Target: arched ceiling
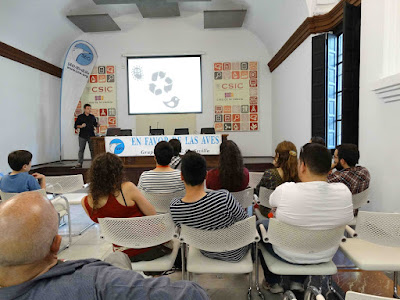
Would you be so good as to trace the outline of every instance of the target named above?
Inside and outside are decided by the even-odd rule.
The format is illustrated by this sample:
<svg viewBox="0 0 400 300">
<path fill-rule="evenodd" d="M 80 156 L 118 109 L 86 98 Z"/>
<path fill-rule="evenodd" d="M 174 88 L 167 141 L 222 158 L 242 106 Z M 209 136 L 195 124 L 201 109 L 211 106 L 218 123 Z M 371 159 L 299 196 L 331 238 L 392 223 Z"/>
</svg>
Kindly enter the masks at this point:
<svg viewBox="0 0 400 300">
<path fill-rule="evenodd" d="M 124 31 L 142 19 L 140 13 L 135 4 L 114 5 L 97 5 L 91 0 L 39 0 L 35 1 L 17 0 L 10 1 L 0 0 L 0 41 L 36 56 L 58 66 L 62 66 L 62 61 L 66 51 L 71 42 L 83 33 L 65 17 L 66 15 L 77 14 L 85 14 L 108 13 Z M 187 15 L 200 13 L 205 10 L 222 9 L 247 9 L 247 14 L 243 26 L 258 36 L 272 56 L 274 55 L 309 14 L 310 5 L 314 5 L 316 0 L 213 0 L 209 2 L 180 2 L 179 6 L 182 15 Z M 119 24 L 118 20 L 123 20 L 124 24 Z M 130 22 L 130 16 L 132 16 L 132 22 Z"/>
</svg>

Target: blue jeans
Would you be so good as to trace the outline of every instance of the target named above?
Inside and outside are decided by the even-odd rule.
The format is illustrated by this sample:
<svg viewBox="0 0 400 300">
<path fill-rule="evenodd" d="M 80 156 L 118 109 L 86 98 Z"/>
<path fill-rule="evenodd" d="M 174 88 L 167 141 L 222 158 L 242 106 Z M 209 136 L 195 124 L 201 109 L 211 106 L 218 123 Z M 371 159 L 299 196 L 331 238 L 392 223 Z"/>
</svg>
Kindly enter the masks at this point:
<svg viewBox="0 0 400 300">
<path fill-rule="evenodd" d="M 277 284 L 275 283 L 280 283 L 281 279 L 280 275 L 277 275 L 271 272 L 268 268 L 262 255 L 261 256 L 261 251 L 259 251 L 259 255 L 261 263 L 264 273 L 265 281 L 272 285 Z M 290 263 L 292 263 L 285 260 L 276 254 L 273 249 L 272 244 L 268 243 L 261 242 L 262 247 L 263 247 L 275 258 L 283 262 Z M 303 284 L 307 276 L 303 275 L 297 275 L 295 276 L 290 276 L 290 280 L 296 282 Z M 257 229 L 261 237 L 261 233 L 259 229 L 259 225 L 262 224 L 264 225 L 265 229 L 268 229 L 269 223 L 269 219 L 265 219 L 267 220 L 263 220 L 257 221 Z"/>
</svg>

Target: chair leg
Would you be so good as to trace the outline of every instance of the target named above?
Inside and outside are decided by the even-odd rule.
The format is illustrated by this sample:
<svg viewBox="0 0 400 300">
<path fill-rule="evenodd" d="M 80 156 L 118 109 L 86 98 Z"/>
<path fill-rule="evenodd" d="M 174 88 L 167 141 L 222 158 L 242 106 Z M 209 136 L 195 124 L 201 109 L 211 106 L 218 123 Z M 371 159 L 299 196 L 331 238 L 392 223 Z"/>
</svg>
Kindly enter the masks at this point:
<svg viewBox="0 0 400 300">
<path fill-rule="evenodd" d="M 340 300 L 344 300 L 344 299 L 336 290 L 332 285 L 332 277 L 330 274 L 328 277 L 327 275 L 327 280 L 328 292 L 327 294 L 331 292 L 337 296 Z"/>
<path fill-rule="evenodd" d="M 316 288 L 317 287 L 312 286 L 308 286 L 305 292 L 304 296 L 304 300 L 309 300 L 313 298 L 311 296 L 313 295 L 315 299 L 321 299 L 321 296 L 323 300 L 324 298 L 321 293 L 321 290 Z"/>
<path fill-rule="evenodd" d="M 398 272 L 394 272 L 394 279 L 393 277 L 394 288 L 393 297 L 399 299 L 400 299 L 400 295 L 399 297 L 397 289 L 398 281 Z"/>
<path fill-rule="evenodd" d="M 251 293 L 252 289 L 252 280 L 253 272 L 249 273 L 249 285 L 248 292 L 247 296 L 248 300 L 250 300 L 252 297 Z"/>
<path fill-rule="evenodd" d="M 258 243 L 255 243 L 255 284 L 257 292 L 259 297 L 264 300 L 265 299 L 264 296 L 261 291 L 259 284 L 259 260 L 258 253 L 259 247 Z"/>
<path fill-rule="evenodd" d="M 186 257 L 186 253 L 185 249 L 186 247 L 184 243 L 181 243 L 181 254 L 182 270 L 182 280 L 185 280 L 185 276 L 186 264 L 185 265 L 186 259 L 185 259 Z"/>
<path fill-rule="evenodd" d="M 69 203 L 66 197 L 62 196 L 59 197 L 63 199 L 64 199 L 66 204 L 67 209 L 68 227 L 68 233 L 69 239 L 68 244 L 58 251 L 60 252 L 66 249 L 67 247 L 68 249 L 71 244 L 72 246 L 72 236 L 71 223 L 70 208 Z"/>
<path fill-rule="evenodd" d="M 292 291 L 286 291 L 283 296 L 283 300 L 296 300 L 296 297 Z"/>
</svg>

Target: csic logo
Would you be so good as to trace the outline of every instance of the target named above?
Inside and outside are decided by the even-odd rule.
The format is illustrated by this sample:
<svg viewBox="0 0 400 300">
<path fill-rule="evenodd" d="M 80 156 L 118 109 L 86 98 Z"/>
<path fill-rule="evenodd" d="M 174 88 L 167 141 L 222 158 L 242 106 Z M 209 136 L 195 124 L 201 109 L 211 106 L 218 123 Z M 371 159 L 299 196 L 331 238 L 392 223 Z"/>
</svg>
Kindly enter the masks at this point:
<svg viewBox="0 0 400 300">
<path fill-rule="evenodd" d="M 84 66 L 88 65 L 92 62 L 94 57 L 92 51 L 86 44 L 80 43 L 74 46 L 73 52 L 77 54 L 76 58 L 76 62 Z"/>
<path fill-rule="evenodd" d="M 122 153 L 124 151 L 125 147 L 125 146 L 122 140 L 118 139 L 113 139 L 110 143 L 110 152 L 111 152 L 117 155 Z"/>
</svg>

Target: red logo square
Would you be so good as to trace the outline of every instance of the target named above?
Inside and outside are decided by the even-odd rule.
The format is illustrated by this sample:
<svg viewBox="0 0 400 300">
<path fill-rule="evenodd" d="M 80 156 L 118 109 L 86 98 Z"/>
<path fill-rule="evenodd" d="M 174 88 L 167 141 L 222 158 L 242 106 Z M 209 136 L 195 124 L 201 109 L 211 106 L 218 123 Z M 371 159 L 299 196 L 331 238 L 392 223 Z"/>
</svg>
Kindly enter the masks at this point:
<svg viewBox="0 0 400 300">
<path fill-rule="evenodd" d="M 97 75 L 90 75 L 90 82 L 93 83 L 97 83 L 98 82 L 97 79 Z"/>
<path fill-rule="evenodd" d="M 107 126 L 105 125 L 101 125 L 99 128 L 99 132 L 102 133 L 106 133 L 107 129 Z"/>
<path fill-rule="evenodd" d="M 232 79 L 240 79 L 240 71 L 232 71 Z"/>
<path fill-rule="evenodd" d="M 232 107 L 230 106 L 224 106 L 224 111 L 222 112 L 227 113 L 231 113 L 232 111 Z"/>
<path fill-rule="evenodd" d="M 224 70 L 231 70 L 231 63 L 225 62 L 223 65 Z"/>
<path fill-rule="evenodd" d="M 258 103 L 258 97 L 256 96 L 251 96 L 249 101 L 251 105 L 257 105 Z"/>
<path fill-rule="evenodd" d="M 115 72 L 114 67 L 114 66 L 107 66 L 107 74 L 114 74 L 114 70 Z"/>
<path fill-rule="evenodd" d="M 257 70 L 257 62 L 250 62 L 249 65 L 249 69 L 252 70 Z"/>
<path fill-rule="evenodd" d="M 98 82 L 101 83 L 105 83 L 106 81 L 106 75 L 98 75 Z"/>
<path fill-rule="evenodd" d="M 116 125 L 116 117 L 108 117 L 108 123 L 111 127 L 111 125 Z"/>
<path fill-rule="evenodd" d="M 233 131 L 239 131 L 240 129 L 240 123 L 233 123 Z"/>
<path fill-rule="evenodd" d="M 256 79 L 257 77 L 257 71 L 250 71 L 249 73 L 249 77 L 252 79 Z"/>
<path fill-rule="evenodd" d="M 250 113 L 254 113 L 258 112 L 258 106 L 256 105 L 250 105 Z"/>
<path fill-rule="evenodd" d="M 81 100 L 80 102 L 79 100 L 77 107 L 77 108 L 81 108 L 82 106 Z"/>
<path fill-rule="evenodd" d="M 214 63 L 214 71 L 222 71 L 223 69 L 223 64 L 221 63 Z"/>
<path fill-rule="evenodd" d="M 223 131 L 223 123 L 215 123 L 214 126 L 216 131 Z"/>
<path fill-rule="evenodd" d="M 257 87 L 257 79 L 250 79 L 250 87 Z"/>
<path fill-rule="evenodd" d="M 249 78 L 249 74 L 248 71 L 241 71 L 241 79 L 248 79 Z"/>
<path fill-rule="evenodd" d="M 233 114 L 232 117 L 232 122 L 240 122 L 240 114 Z"/>
<path fill-rule="evenodd" d="M 100 116 L 107 116 L 107 109 L 100 109 Z"/>
<path fill-rule="evenodd" d="M 258 120 L 258 114 L 250 114 L 250 121 L 253 122 L 257 122 Z"/>
<path fill-rule="evenodd" d="M 231 114 L 224 114 L 224 122 L 231 122 Z"/>
<path fill-rule="evenodd" d="M 223 113 L 223 106 L 215 106 L 215 113 L 218 114 Z"/>
<path fill-rule="evenodd" d="M 258 123 L 256 122 L 252 123 L 250 123 L 250 130 L 253 131 L 258 130 Z"/>
</svg>

